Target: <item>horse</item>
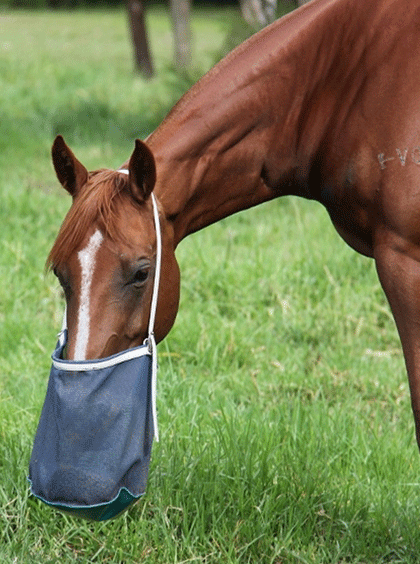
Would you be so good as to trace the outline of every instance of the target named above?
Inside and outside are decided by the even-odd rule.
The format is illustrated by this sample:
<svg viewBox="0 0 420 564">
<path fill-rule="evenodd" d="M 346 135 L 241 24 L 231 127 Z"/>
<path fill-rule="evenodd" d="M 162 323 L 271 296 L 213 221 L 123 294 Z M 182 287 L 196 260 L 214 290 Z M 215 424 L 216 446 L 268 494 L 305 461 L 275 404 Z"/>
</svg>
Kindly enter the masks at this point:
<svg viewBox="0 0 420 564">
<path fill-rule="evenodd" d="M 352 0 L 313 0 L 250 37 L 208 72 L 180 100 L 146 141 L 136 140 L 132 154 L 119 170 L 104 169 L 89 173 L 60 135 L 54 141 L 51 158 L 59 181 L 74 199 L 47 260 L 63 287 L 67 306 L 68 358 L 75 360 L 102 358 L 140 344 L 146 336 L 156 258 L 156 241 L 151 200 L 152 191 L 156 199 L 162 233 L 162 269 L 155 326 L 156 341 L 162 341 L 171 329 L 178 311 L 180 274 L 175 255 L 176 247 L 185 237 L 232 214 L 282 196 L 293 195 L 320 202 L 325 207 L 339 235 L 356 251 L 373 259 L 399 332 L 408 374 L 417 441 L 420 447 L 420 105 L 420 81 L 417 74 L 420 67 L 420 5 L 418 0 L 374 0 L 356 3 Z"/>
</svg>

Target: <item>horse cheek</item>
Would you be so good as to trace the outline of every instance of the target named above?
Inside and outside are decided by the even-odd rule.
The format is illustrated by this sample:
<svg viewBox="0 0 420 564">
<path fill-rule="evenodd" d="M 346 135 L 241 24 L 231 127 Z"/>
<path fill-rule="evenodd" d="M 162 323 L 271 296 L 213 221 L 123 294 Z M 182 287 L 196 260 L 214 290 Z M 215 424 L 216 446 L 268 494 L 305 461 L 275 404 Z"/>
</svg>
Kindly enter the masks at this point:
<svg viewBox="0 0 420 564">
<path fill-rule="evenodd" d="M 163 340 L 169 332 L 174 324 L 179 307 L 180 287 L 180 273 L 178 264 L 174 255 L 170 257 L 165 257 L 162 263 L 162 272 L 158 298 L 157 313 L 155 325 L 155 335 L 157 342 Z"/>
</svg>

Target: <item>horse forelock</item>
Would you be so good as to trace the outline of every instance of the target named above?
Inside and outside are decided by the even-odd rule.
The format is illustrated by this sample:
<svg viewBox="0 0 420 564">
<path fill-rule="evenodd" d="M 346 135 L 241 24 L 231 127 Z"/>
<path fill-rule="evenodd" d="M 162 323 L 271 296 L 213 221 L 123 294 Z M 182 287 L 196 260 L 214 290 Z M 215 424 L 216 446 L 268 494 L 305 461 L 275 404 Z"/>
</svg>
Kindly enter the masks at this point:
<svg viewBox="0 0 420 564">
<path fill-rule="evenodd" d="M 127 176 L 108 170 L 101 170 L 90 173 L 89 180 L 79 195 L 77 195 L 63 222 L 55 242 L 47 258 L 46 267 L 50 269 L 58 268 L 68 260 L 70 256 L 81 244 L 92 224 L 96 223 L 98 228 L 113 241 L 125 241 L 124 233 L 119 229 L 118 224 L 119 211 L 124 201 L 129 205 L 136 205 L 129 193 Z"/>
</svg>

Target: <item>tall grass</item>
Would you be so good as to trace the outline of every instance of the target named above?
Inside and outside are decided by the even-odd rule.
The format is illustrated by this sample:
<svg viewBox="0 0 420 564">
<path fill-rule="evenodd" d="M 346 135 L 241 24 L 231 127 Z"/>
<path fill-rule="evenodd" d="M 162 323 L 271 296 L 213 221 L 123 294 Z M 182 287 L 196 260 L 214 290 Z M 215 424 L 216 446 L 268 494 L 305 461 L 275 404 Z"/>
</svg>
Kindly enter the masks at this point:
<svg viewBox="0 0 420 564">
<path fill-rule="evenodd" d="M 48 152 L 55 133 L 62 133 L 87 167 L 117 166 L 131 153 L 133 137 L 148 135 L 191 82 L 210 65 L 229 35 L 231 12 L 195 12 L 196 69 L 191 76 L 178 77 L 171 67 L 170 24 L 164 9 L 156 9 L 148 16 L 158 76 L 149 83 L 134 75 L 124 12 L 23 13 L 10 11 L 0 16 L 0 185 L 1 189 L 0 316 L 0 561 L 7 563 L 174 563 L 353 564 L 418 563 L 420 551 L 419 502 L 419 457 L 415 443 L 404 365 L 397 334 L 371 261 L 352 252 L 336 235 L 324 210 L 316 204 L 291 198 L 272 202 L 225 220 L 185 240 L 177 251 L 183 278 L 180 311 L 173 331 L 159 347 L 160 366 L 158 402 L 161 440 L 154 448 L 147 493 L 130 511 L 111 523 L 86 523 L 53 511 L 28 495 L 27 466 L 48 377 L 51 353 L 61 318 L 63 302 L 55 280 L 44 272 L 44 261 L 70 201 L 55 181 Z"/>
</svg>

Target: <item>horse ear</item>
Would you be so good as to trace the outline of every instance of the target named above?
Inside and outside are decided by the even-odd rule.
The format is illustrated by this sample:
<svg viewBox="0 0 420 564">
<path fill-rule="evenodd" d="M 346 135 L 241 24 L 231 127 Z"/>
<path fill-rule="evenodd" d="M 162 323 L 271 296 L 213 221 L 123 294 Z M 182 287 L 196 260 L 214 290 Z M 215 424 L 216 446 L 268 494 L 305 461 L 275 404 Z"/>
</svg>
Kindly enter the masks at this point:
<svg viewBox="0 0 420 564">
<path fill-rule="evenodd" d="M 154 157 L 151 151 L 144 142 L 137 139 L 135 142 L 135 148 L 130 159 L 128 168 L 129 170 L 129 181 L 131 194 L 135 200 L 142 202 L 148 199 L 154 187 L 156 180 L 156 169 Z"/>
<path fill-rule="evenodd" d="M 82 187 L 88 180 L 88 172 L 84 166 L 79 162 L 65 142 L 62 136 L 58 135 L 55 140 L 52 147 L 52 158 L 57 177 L 64 188 L 69 192 L 72 197 L 75 197 Z"/>
</svg>

